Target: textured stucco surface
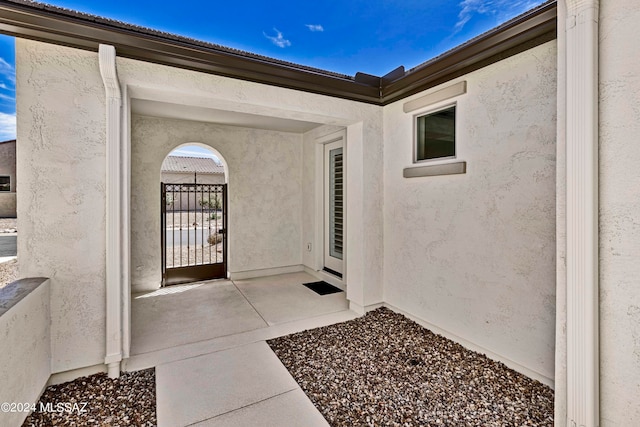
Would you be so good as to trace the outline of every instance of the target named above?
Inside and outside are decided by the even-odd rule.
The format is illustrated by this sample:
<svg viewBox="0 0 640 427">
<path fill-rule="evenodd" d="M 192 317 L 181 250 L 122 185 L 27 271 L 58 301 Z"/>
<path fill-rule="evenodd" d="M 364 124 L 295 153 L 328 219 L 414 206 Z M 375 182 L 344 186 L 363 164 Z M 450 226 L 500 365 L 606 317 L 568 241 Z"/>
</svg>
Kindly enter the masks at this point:
<svg viewBox="0 0 640 427">
<path fill-rule="evenodd" d="M 147 117 L 134 115 L 132 119 L 132 224 L 132 287 L 137 290 L 157 288 L 161 280 L 160 260 L 160 199 L 159 186 L 161 164 L 168 153 L 178 146 L 190 142 L 208 145 L 221 154 L 229 168 L 228 203 L 229 272 L 233 272 L 290 266 L 301 264 L 301 223 L 302 193 L 300 180 L 302 161 L 302 138 L 301 134 L 251 129 L 198 122 Z"/>
<path fill-rule="evenodd" d="M 18 251 L 21 255 L 19 277 L 49 277 L 51 281 L 51 319 L 52 371 L 58 372 L 101 363 L 104 357 L 105 297 L 105 94 L 98 67 L 97 53 L 50 45 L 16 38 L 16 74 L 18 139 L 21 143 L 17 155 L 17 166 L 20 173 L 20 191 L 18 195 Z"/>
<path fill-rule="evenodd" d="M 50 324 L 50 281 L 46 279 L 23 279 L 10 284 L 0 292 L 0 363 L 0 377 L 2 381 L 0 389 L 0 403 L 33 403 L 37 401 L 49 378 L 51 372 L 50 359 L 51 355 Z M 5 426 L 21 425 L 27 415 L 27 412 L 0 411 L 0 425 Z M 1 308 L 6 304 L 11 306 L 6 312 Z"/>
<path fill-rule="evenodd" d="M 566 51 L 566 38 L 565 34 L 567 10 L 563 2 L 559 2 L 558 9 L 557 65 L 558 69 L 557 93 L 556 160 L 556 330 L 555 352 L 554 411 L 554 421 L 555 427 L 566 427 L 567 401 L 567 298 L 566 235 L 567 231 L 566 212 L 567 207 L 566 160 L 566 76 L 566 65 L 565 61 Z"/>
<path fill-rule="evenodd" d="M 554 374 L 555 300 L 555 266 L 556 42 L 550 42 L 465 76 L 468 93 L 457 97 L 457 159 L 467 162 L 467 174 L 406 179 L 401 176 L 404 168 L 412 165 L 412 113 L 403 114 L 401 101 L 385 107 L 384 128 L 385 220 L 384 301 L 536 373 L 552 382 Z"/>
<path fill-rule="evenodd" d="M 640 146 L 637 142 L 640 130 L 640 47 L 637 42 L 640 38 L 640 11 L 636 0 L 621 0 L 614 2 L 600 2 L 600 115 L 599 177 L 600 243 L 600 360 L 601 426 L 625 426 L 640 425 L 640 196 Z"/>
</svg>

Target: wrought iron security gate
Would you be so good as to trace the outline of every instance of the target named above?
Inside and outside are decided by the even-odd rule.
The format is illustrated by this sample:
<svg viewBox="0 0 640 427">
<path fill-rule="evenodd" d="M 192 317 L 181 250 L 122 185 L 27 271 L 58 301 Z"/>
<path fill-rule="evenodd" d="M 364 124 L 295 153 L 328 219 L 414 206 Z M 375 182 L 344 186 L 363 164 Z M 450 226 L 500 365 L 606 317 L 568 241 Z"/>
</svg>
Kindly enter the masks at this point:
<svg viewBox="0 0 640 427">
<path fill-rule="evenodd" d="M 162 286 L 212 279 L 226 278 L 227 266 L 227 184 L 169 184 L 161 183 L 161 222 Z"/>
</svg>

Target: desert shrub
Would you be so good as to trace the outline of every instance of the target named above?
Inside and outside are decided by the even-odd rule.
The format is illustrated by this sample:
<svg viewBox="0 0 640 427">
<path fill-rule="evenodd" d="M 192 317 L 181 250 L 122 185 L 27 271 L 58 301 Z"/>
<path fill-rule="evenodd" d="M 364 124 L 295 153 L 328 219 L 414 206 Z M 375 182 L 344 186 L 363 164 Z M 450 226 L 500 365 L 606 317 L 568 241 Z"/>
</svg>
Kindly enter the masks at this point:
<svg viewBox="0 0 640 427">
<path fill-rule="evenodd" d="M 207 242 L 211 245 L 217 245 L 217 244 L 222 242 L 223 238 L 222 234 L 214 233 L 216 234 L 212 234 L 207 238 Z"/>
</svg>

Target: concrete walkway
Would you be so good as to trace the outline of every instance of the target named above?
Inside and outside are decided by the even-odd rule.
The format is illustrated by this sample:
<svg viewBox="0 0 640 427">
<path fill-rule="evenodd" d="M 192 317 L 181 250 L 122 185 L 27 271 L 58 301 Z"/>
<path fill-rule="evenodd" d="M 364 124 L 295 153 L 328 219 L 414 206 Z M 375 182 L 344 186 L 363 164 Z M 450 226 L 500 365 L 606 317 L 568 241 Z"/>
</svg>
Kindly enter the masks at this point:
<svg viewBox="0 0 640 427">
<path fill-rule="evenodd" d="M 159 427 L 206 426 L 328 426 L 326 422 L 266 343 L 268 339 L 356 318 L 356 313 L 349 311 L 345 293 L 319 296 L 301 284 L 318 280 L 304 272 L 238 281 L 221 281 L 172 287 L 150 293 L 135 295 L 132 300 L 132 355 L 123 367 L 127 370 L 136 370 L 156 366 L 157 417 Z"/>
<path fill-rule="evenodd" d="M 156 367 L 157 389 L 157 414 L 159 426 L 298 426 L 303 427 L 329 426 L 266 343 L 262 341 L 231 349 L 163 365 Z"/>
</svg>

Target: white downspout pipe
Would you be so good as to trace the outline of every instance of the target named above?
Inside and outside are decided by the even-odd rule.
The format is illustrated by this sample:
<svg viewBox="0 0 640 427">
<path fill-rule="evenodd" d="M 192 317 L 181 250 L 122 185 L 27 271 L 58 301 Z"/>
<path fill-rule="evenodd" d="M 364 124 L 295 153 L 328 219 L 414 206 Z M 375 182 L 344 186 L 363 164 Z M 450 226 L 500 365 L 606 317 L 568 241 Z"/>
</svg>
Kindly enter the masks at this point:
<svg viewBox="0 0 640 427">
<path fill-rule="evenodd" d="M 121 230 L 121 186 L 120 163 L 121 112 L 122 98 L 116 70 L 116 52 L 113 46 L 100 44 L 99 49 L 99 66 L 106 93 L 106 157 L 107 161 L 106 192 L 106 347 L 105 361 L 109 378 L 117 378 L 120 374 L 120 366 L 122 359 L 122 314 L 121 257 L 122 253 Z"/>
<path fill-rule="evenodd" d="M 599 281 L 598 226 L 598 34 L 599 0 L 566 0 L 567 11 L 566 32 L 566 89 L 567 223 L 567 425 L 571 427 L 594 427 L 599 425 L 599 358 L 598 285 Z"/>
</svg>

